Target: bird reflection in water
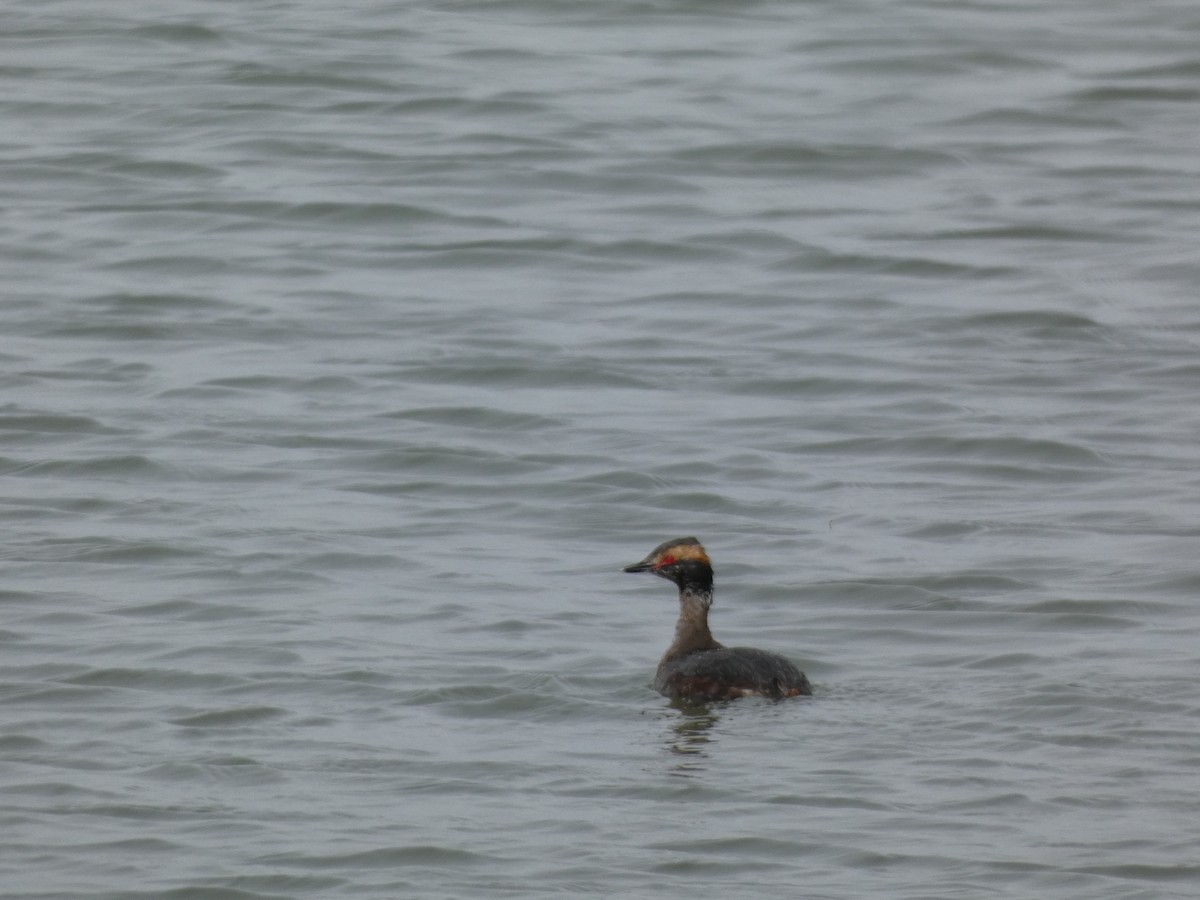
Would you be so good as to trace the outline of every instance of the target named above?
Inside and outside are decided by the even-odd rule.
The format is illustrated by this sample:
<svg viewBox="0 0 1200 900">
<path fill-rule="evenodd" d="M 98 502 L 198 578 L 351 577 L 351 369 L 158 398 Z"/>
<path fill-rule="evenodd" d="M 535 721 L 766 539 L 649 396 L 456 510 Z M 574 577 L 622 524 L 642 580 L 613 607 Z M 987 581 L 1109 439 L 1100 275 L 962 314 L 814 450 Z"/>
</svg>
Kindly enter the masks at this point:
<svg viewBox="0 0 1200 900">
<path fill-rule="evenodd" d="M 696 763 L 708 756 L 708 746 L 713 740 L 709 732 L 721 717 L 709 707 L 674 698 L 670 704 L 676 715 L 667 738 L 667 748 L 671 753 L 684 758 L 675 768 L 674 775 L 688 775 L 703 768 Z"/>
</svg>

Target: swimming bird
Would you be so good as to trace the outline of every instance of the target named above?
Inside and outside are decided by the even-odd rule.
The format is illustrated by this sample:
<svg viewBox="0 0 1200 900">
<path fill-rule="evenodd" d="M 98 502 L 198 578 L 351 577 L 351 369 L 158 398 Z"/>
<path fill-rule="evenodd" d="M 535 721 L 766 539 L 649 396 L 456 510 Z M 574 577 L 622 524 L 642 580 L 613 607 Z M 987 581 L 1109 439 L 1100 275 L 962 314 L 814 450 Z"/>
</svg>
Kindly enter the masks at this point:
<svg viewBox="0 0 1200 900">
<path fill-rule="evenodd" d="M 811 686 L 804 673 L 783 656 L 755 648 L 725 647 L 713 638 L 708 625 L 708 612 L 713 602 L 713 571 L 711 562 L 700 542 L 693 536 L 663 542 L 640 562 L 624 567 L 623 571 L 629 573 L 651 572 L 676 584 L 679 590 L 680 609 L 673 642 L 658 664 L 653 685 L 663 695 L 692 701 L 713 701 L 755 696 L 777 699 L 812 694 Z"/>
</svg>

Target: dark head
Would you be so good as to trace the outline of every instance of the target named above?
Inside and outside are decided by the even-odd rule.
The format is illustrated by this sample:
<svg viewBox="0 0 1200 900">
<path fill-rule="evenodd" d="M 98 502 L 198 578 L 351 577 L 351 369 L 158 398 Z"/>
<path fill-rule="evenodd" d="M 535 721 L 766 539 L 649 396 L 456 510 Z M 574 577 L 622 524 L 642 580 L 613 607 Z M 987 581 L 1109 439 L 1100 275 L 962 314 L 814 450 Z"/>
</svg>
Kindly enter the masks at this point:
<svg viewBox="0 0 1200 900">
<path fill-rule="evenodd" d="M 635 573 L 648 571 L 673 582 L 682 589 L 711 593 L 713 579 L 711 563 L 703 547 L 695 537 L 685 537 L 664 542 L 657 547 L 641 562 L 624 567 L 623 572 Z"/>
</svg>

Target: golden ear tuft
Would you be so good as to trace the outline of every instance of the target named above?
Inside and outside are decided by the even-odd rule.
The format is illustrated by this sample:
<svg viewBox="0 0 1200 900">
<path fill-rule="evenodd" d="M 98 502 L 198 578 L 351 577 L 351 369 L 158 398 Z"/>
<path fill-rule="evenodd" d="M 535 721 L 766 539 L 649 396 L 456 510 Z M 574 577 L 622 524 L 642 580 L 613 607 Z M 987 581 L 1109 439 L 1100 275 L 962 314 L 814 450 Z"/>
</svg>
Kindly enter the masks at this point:
<svg viewBox="0 0 1200 900">
<path fill-rule="evenodd" d="M 661 556 L 672 556 L 676 561 L 685 560 L 694 560 L 711 566 L 711 562 L 704 549 L 697 541 L 696 543 L 683 543 L 675 544 L 665 548 L 657 555 Z"/>
</svg>

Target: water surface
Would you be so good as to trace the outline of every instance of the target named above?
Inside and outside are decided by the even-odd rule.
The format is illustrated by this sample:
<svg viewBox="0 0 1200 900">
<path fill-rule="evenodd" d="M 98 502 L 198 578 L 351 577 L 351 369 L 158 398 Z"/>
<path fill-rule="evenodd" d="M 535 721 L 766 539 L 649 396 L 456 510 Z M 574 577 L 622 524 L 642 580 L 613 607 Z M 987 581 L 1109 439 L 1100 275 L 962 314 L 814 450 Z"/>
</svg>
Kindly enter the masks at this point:
<svg viewBox="0 0 1200 900">
<path fill-rule="evenodd" d="M 1200 315 L 1195 304 L 1200 13 L 1187 3 L 877 2 L 481 2 L 92 6 L 12 4 L 1 14 L 4 139 L 0 140 L 0 458 L 6 535 L 0 602 L 0 871 L 7 896 L 35 898 L 258 898 L 784 895 L 817 898 L 1182 898 L 1194 895 L 1200 790 L 1196 525 Z M 662 539 L 700 536 L 717 564 L 716 637 L 788 654 L 816 684 L 813 700 L 678 708 L 648 688 L 675 614 L 669 585 L 619 573 Z"/>
</svg>

